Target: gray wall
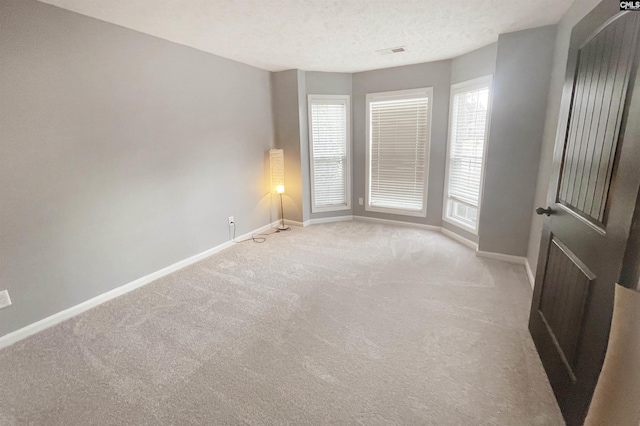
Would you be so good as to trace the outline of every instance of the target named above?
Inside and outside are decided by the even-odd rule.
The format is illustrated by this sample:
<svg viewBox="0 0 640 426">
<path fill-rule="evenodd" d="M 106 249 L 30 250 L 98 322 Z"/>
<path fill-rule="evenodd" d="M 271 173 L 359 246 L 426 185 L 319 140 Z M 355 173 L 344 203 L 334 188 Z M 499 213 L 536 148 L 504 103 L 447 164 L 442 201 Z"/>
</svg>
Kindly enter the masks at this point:
<svg viewBox="0 0 640 426">
<path fill-rule="evenodd" d="M 270 200 L 265 183 L 265 152 L 272 146 L 273 138 L 269 73 L 264 71 L 31 0 L 3 0 L 0 4 L 0 174 L 0 289 L 9 289 L 14 305 L 0 311 L 0 336 L 229 240 L 227 216 L 234 214 L 240 234 L 269 223 Z"/>
<path fill-rule="evenodd" d="M 284 150 L 285 160 L 285 192 L 283 196 L 284 216 L 286 220 L 300 222 L 306 221 L 304 207 L 303 158 L 301 151 L 301 121 L 299 87 L 299 80 L 301 73 L 298 69 L 271 73 L 272 85 L 272 100 L 274 119 L 275 139 L 276 147 Z"/>
<path fill-rule="evenodd" d="M 353 74 L 353 96 L 352 101 L 353 123 L 353 215 L 363 216 L 440 226 L 442 222 L 442 211 L 449 103 L 451 78 L 451 60 L 427 63 L 370 71 Z M 433 87 L 433 100 L 431 137 L 426 218 L 370 212 L 358 204 L 358 197 L 365 197 L 366 151 L 365 131 L 366 95 L 368 93 L 418 88 Z"/>
<path fill-rule="evenodd" d="M 559 117 L 563 88 L 565 79 L 566 65 L 572 27 L 578 22 L 598 4 L 601 0 L 576 0 L 572 5 L 558 24 L 557 31 L 546 114 L 535 196 L 534 206 L 549 206 L 553 200 L 553 194 L 548 199 L 549 180 L 552 172 L 553 162 L 553 154 Z M 527 259 L 532 270 L 536 272 L 543 223 L 543 219 L 534 214 L 531 223 L 527 255 Z"/>
<path fill-rule="evenodd" d="M 306 72 L 305 103 L 306 101 L 306 95 L 312 94 L 333 95 L 352 95 L 352 74 L 346 73 L 312 72 Z M 310 219 L 317 219 L 327 217 L 335 217 L 353 214 L 353 209 L 331 212 L 311 213 L 311 199 L 309 195 L 305 200 L 308 206 Z M 307 160 L 307 168 L 309 171 L 310 165 Z M 307 122 L 307 116 L 304 121 Z"/>
<path fill-rule="evenodd" d="M 455 233 L 474 243 L 478 244 L 478 236 L 475 234 L 453 224 L 449 222 L 443 220 L 441 226 L 445 229 Z"/>
<path fill-rule="evenodd" d="M 451 85 L 484 76 L 494 74 L 496 65 L 498 43 L 494 43 L 460 56 L 452 60 L 451 81 Z"/>
<path fill-rule="evenodd" d="M 484 189 L 479 224 L 479 250 L 518 256 L 526 256 L 533 210 L 536 180 L 547 105 L 547 99 L 556 31 L 555 25 L 499 35 L 496 69 L 494 77 L 492 113 L 488 149 L 485 167 Z"/>
<path fill-rule="evenodd" d="M 306 73 L 301 70 L 297 70 L 298 78 L 298 87 L 297 91 L 298 97 L 299 134 L 301 163 L 301 181 L 303 222 L 309 220 L 311 211 L 310 194 L 310 177 L 309 156 L 310 150 L 309 146 L 308 127 L 308 109 L 306 95 Z"/>
</svg>

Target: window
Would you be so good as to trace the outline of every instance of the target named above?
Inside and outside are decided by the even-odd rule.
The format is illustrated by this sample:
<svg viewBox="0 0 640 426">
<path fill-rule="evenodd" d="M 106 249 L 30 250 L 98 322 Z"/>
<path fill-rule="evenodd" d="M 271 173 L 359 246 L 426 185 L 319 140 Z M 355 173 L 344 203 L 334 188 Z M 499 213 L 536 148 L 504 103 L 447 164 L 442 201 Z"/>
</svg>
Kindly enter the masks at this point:
<svg viewBox="0 0 640 426">
<path fill-rule="evenodd" d="M 367 94 L 367 177 L 366 210 L 371 211 L 426 217 L 426 198 L 431 122 L 432 87 L 399 91 Z"/>
<path fill-rule="evenodd" d="M 490 104 L 491 76 L 453 85 L 451 94 L 450 125 L 447 164 L 447 179 L 445 195 L 444 220 L 454 224 L 476 234 L 480 207 L 481 189 L 483 173 L 483 162 L 488 130 Z"/>
<path fill-rule="evenodd" d="M 345 210 L 350 208 L 350 109 L 349 96 L 343 95 L 308 95 L 311 187 L 312 213 L 339 210 Z"/>
</svg>

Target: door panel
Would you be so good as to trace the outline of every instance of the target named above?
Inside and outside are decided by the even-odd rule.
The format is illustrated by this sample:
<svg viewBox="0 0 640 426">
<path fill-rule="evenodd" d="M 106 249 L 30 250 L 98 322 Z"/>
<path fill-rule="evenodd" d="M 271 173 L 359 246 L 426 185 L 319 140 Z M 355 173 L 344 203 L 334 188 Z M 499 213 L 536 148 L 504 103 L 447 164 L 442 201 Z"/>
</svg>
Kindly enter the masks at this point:
<svg viewBox="0 0 640 426">
<path fill-rule="evenodd" d="M 530 317 L 529 328 L 563 414 L 568 425 L 578 425 L 583 423 L 605 356 L 613 308 L 614 287 L 619 278 L 640 184 L 640 109 L 640 95 L 633 93 L 640 85 L 638 78 L 638 36 L 640 32 L 640 13 L 620 13 L 617 2 L 602 2 L 575 27 L 572 32 L 554 160 L 548 199 L 552 214 L 545 218 Z"/>
<path fill-rule="evenodd" d="M 638 20 L 632 13 L 621 17 L 591 38 L 577 51 L 578 59 L 570 120 L 562 165 L 558 202 L 590 221 L 600 226 L 604 224 L 607 203 L 624 104 L 628 89 L 633 63 L 634 38 L 637 33 Z M 617 49 L 611 49 L 610 46 L 621 46 Z"/>
<path fill-rule="evenodd" d="M 544 277 L 538 309 L 541 317 L 571 378 L 575 382 L 575 374 L 576 354 L 579 340 L 584 322 L 584 314 L 591 284 L 596 277 L 565 245 L 556 238 L 552 237 L 547 259 L 547 269 Z"/>
</svg>

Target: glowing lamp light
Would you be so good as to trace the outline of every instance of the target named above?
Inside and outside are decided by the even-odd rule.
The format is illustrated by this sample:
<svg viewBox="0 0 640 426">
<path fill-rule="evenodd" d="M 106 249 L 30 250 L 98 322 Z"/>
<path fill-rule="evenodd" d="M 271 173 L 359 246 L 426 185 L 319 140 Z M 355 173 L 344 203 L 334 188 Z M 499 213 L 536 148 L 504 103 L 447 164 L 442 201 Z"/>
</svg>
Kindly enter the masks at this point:
<svg viewBox="0 0 640 426">
<path fill-rule="evenodd" d="M 271 191 L 273 191 L 280 196 L 280 206 L 281 222 L 278 228 L 278 232 L 291 229 L 284 224 L 283 195 L 285 191 L 284 166 L 284 151 L 281 149 L 272 149 L 269 151 L 270 163 Z"/>
</svg>

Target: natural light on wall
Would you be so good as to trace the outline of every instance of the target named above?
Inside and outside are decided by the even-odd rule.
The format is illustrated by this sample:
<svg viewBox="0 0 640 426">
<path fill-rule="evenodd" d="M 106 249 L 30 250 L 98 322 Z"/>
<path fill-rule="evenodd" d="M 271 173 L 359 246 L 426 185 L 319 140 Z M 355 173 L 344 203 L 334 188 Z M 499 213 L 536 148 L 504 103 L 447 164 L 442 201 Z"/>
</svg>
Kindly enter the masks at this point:
<svg viewBox="0 0 640 426">
<path fill-rule="evenodd" d="M 447 177 L 445 197 L 445 203 L 443 219 L 474 233 L 477 233 L 481 196 L 484 158 L 488 129 L 488 121 L 490 106 L 492 76 L 487 76 L 452 86 L 451 99 L 450 122 L 447 167 Z"/>
<path fill-rule="evenodd" d="M 284 193 L 285 189 L 284 182 L 284 153 L 282 149 L 272 149 L 269 151 L 270 163 L 270 179 L 271 181 L 270 185 L 272 193 L 280 194 Z"/>
</svg>

